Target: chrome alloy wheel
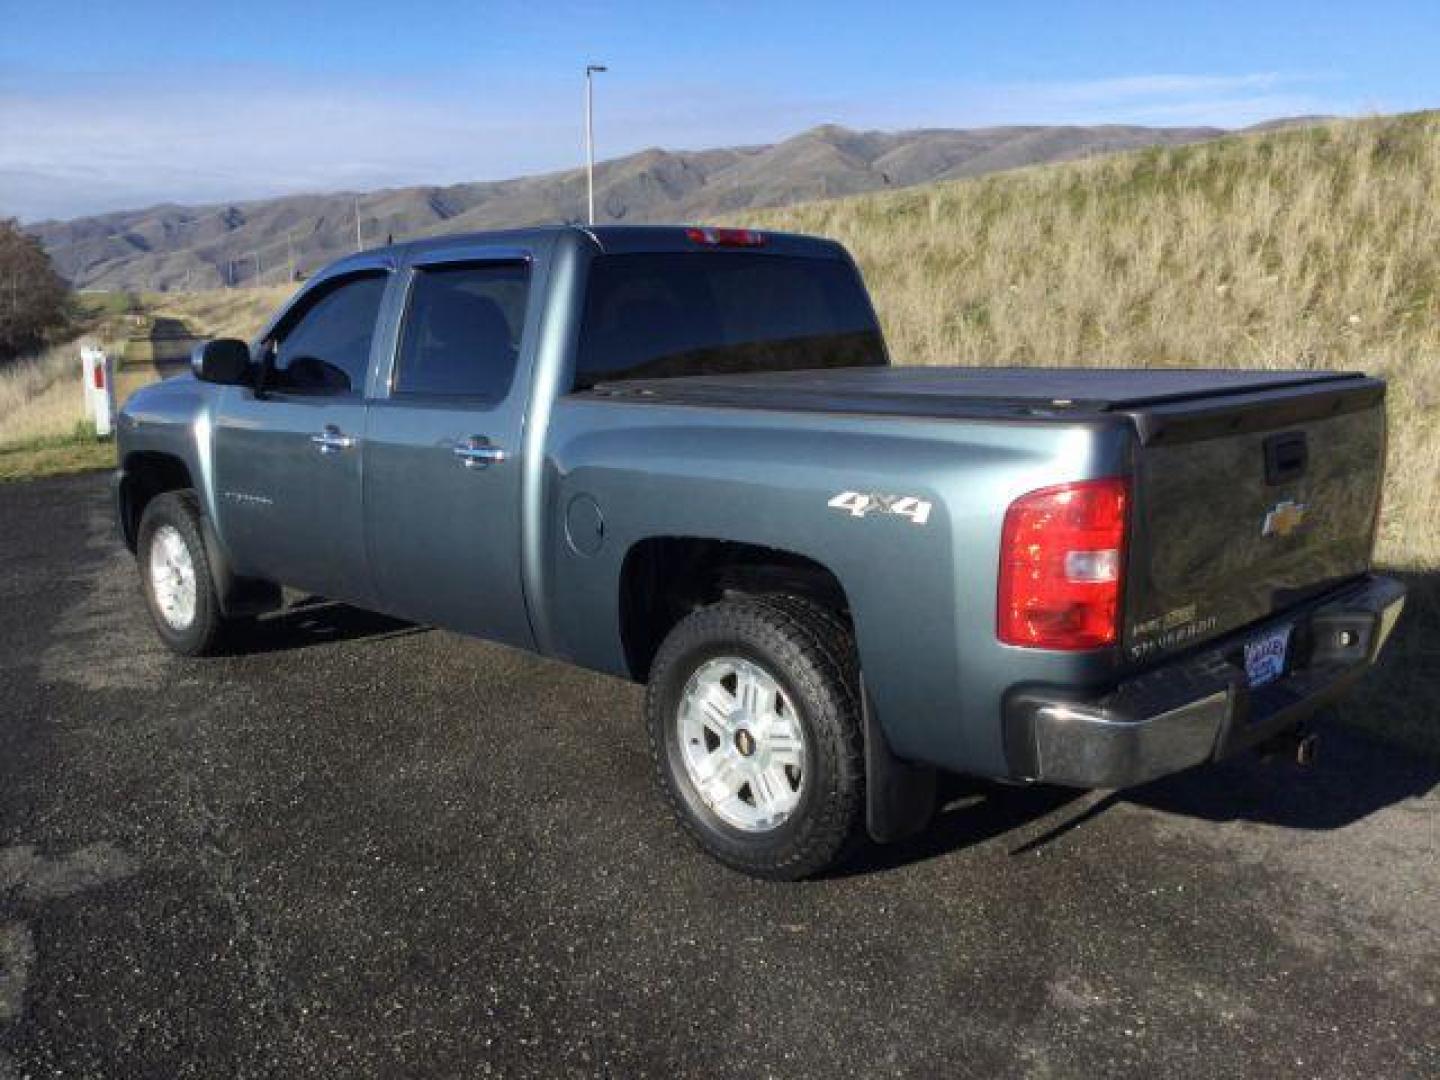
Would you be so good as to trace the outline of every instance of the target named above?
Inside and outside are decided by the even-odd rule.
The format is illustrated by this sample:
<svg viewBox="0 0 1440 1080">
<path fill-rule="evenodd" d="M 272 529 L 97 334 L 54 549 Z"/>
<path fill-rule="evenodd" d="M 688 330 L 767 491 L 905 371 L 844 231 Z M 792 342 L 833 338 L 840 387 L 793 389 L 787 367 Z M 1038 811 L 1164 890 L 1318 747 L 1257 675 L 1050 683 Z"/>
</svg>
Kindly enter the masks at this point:
<svg viewBox="0 0 1440 1080">
<path fill-rule="evenodd" d="M 197 597 L 196 574 L 194 563 L 189 550 L 180 533 L 174 526 L 166 524 L 157 529 L 151 539 L 149 559 L 149 579 L 155 603 L 163 619 L 173 630 L 183 630 L 189 627 L 195 619 Z"/>
<path fill-rule="evenodd" d="M 705 662 L 691 675 L 683 691 L 676 718 L 678 738 L 686 773 L 700 799 L 726 824 L 746 832 L 766 832 L 781 826 L 798 804 L 803 790 L 805 746 L 803 726 L 793 702 L 770 673 L 754 662 L 736 657 L 718 657 Z"/>
</svg>

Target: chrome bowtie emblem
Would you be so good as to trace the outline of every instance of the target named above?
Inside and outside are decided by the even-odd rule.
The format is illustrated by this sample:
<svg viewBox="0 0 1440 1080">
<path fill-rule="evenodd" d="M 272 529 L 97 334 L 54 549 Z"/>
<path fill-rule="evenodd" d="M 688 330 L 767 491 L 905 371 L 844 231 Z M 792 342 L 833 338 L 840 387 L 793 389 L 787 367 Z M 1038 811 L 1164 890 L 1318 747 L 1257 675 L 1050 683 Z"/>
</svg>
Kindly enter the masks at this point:
<svg viewBox="0 0 1440 1080">
<path fill-rule="evenodd" d="M 1308 507 L 1302 503 L 1297 503 L 1292 500 L 1285 500 L 1277 504 L 1265 514 L 1262 529 L 1262 536 L 1276 535 L 1286 537 L 1296 530 L 1305 522 Z"/>
</svg>

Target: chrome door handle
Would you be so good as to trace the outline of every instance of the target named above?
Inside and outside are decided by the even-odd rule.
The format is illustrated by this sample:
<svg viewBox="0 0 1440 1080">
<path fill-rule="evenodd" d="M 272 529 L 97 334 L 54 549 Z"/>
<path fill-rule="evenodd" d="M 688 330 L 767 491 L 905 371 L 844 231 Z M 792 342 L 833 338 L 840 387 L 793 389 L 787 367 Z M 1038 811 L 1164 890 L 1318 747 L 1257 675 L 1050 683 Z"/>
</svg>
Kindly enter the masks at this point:
<svg viewBox="0 0 1440 1080">
<path fill-rule="evenodd" d="M 322 432 L 310 436 L 310 440 L 322 454 L 331 454 L 353 447 L 357 440 L 352 436 L 343 434 L 336 425 L 326 425 Z"/>
<path fill-rule="evenodd" d="M 488 439 L 478 436 L 472 436 L 456 443 L 453 447 L 453 454 L 461 460 L 464 466 L 469 469 L 483 469 L 492 464 L 505 461 L 508 456 L 505 450 L 491 443 Z"/>
</svg>

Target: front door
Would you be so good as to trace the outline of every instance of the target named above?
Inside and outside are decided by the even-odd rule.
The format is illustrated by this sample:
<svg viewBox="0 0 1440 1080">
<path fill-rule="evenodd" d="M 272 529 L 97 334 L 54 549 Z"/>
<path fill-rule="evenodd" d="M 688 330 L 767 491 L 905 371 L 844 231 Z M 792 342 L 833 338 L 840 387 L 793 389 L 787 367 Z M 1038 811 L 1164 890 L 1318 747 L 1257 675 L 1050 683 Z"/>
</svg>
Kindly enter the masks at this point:
<svg viewBox="0 0 1440 1080">
<path fill-rule="evenodd" d="M 215 420 L 214 453 L 216 512 L 236 570 L 330 598 L 364 604 L 371 600 L 364 544 L 362 506 L 362 449 L 366 418 L 366 385 L 376 324 L 390 275 L 381 268 L 321 281 L 291 309 L 262 346 L 264 371 L 259 389 L 236 388 L 223 395 Z"/>
<path fill-rule="evenodd" d="M 372 568 L 382 608 L 400 616 L 523 647 L 533 644 L 521 583 L 519 451 L 527 389 L 520 362 L 530 297 L 530 262 L 515 255 L 505 258 L 474 258 L 411 267 L 407 303 L 389 385 L 372 400 L 364 450 L 365 519 Z"/>
</svg>

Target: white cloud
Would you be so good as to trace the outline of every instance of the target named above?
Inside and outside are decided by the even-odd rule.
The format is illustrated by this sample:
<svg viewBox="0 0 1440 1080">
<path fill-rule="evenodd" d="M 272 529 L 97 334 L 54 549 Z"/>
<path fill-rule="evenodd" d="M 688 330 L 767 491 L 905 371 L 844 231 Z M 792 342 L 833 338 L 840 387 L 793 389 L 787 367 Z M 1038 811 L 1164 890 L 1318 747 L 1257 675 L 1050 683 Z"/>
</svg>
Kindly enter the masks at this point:
<svg viewBox="0 0 1440 1080">
<path fill-rule="evenodd" d="M 1233 75 L 1156 74 L 1030 84 L 1030 92 L 1056 101 L 1107 105 L 1126 101 L 1183 98 L 1198 98 L 1205 99 L 1269 89 L 1301 80 L 1298 76 L 1270 72 Z"/>
<path fill-rule="evenodd" d="M 100 80 L 39 92 L 0 85 L 0 212 L 33 220 L 171 201 L 194 203 L 240 200 L 280 194 L 495 179 L 579 165 L 582 156 L 580 100 L 577 89 L 508 85 L 377 87 L 348 85 L 343 93 L 314 80 L 280 79 L 266 72 L 241 72 L 166 82 Z M 657 145 L 694 147 L 774 140 L 806 125 L 815 109 L 773 104 L 763 95 L 701 85 L 672 87 L 662 96 L 645 87 L 602 87 L 596 137 L 603 157 Z"/>
<path fill-rule="evenodd" d="M 4 97 L 0 106 L 0 208 L 33 217 L 41 214 L 135 205 L 136 200 L 220 201 L 300 191 L 374 187 L 408 180 L 455 179 L 516 167 L 522 170 L 551 163 L 558 148 L 553 132 L 519 132 L 500 116 L 485 116 L 425 101 L 360 94 L 343 96 L 305 87 L 268 87 L 262 84 L 236 92 L 141 89 L 94 98 L 66 94 L 53 97 Z"/>
<path fill-rule="evenodd" d="M 226 202 L 279 194 L 491 179 L 574 166 L 581 157 L 579 85 L 473 81 L 343 84 L 255 69 L 205 70 L 157 78 L 86 77 L 65 83 L 8 73 L 0 83 L 0 214 L 35 220 L 175 201 L 189 203 Z M 1000 84 L 912 82 L 882 97 L 802 95 L 776 87 L 700 81 L 660 88 L 643 80 L 621 78 L 599 83 L 598 137 L 602 158 L 653 146 L 694 148 L 774 141 L 812 125 L 830 121 L 862 127 L 974 126 L 1016 123 L 1136 123 L 1238 126 L 1281 115 L 1338 109 L 1308 92 L 1314 77 L 1259 72 L 1234 76 L 1151 74 L 1089 80 Z"/>
<path fill-rule="evenodd" d="M 1238 127 L 1277 117 L 1309 113 L 1355 111 L 1320 91 L 1330 80 L 1316 75 L 1268 72 L 1233 75 L 1207 75 L 1162 73 L 1074 80 L 987 83 L 971 82 L 916 84 L 899 90 L 889 103 L 858 103 L 857 112 L 871 118 L 863 122 L 884 126 L 973 126 L 1027 124 L 1131 124 Z"/>
</svg>

